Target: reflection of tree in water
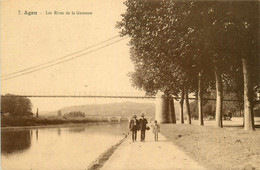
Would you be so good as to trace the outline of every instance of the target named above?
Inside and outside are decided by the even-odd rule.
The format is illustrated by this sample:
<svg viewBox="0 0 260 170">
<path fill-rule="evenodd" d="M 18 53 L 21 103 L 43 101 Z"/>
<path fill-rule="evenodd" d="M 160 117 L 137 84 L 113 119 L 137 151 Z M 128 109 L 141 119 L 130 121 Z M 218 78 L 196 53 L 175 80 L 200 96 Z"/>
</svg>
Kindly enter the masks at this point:
<svg viewBox="0 0 260 170">
<path fill-rule="evenodd" d="M 31 138 L 30 131 L 28 130 L 24 131 L 2 131 L 1 134 L 1 149 L 3 154 L 9 154 L 17 152 L 19 152 L 23 151 L 27 149 L 31 146 Z"/>
<path fill-rule="evenodd" d="M 61 133 L 61 128 L 58 128 L 58 134 L 60 137 Z"/>
<path fill-rule="evenodd" d="M 96 124 L 88 125 L 80 127 L 68 127 L 63 129 L 62 131 L 68 132 L 71 133 L 79 133 L 83 132 L 89 134 L 105 134 L 116 135 L 116 136 L 124 134 L 122 133 L 126 133 L 130 130 L 128 130 L 128 125 L 127 123 L 123 123 L 119 124 L 107 123 L 109 124 Z M 59 136 L 59 129 L 57 129 Z"/>
<path fill-rule="evenodd" d="M 112 124 L 102 124 L 91 127 L 90 127 L 87 129 L 85 129 L 91 132 L 92 131 L 94 133 L 102 133 L 119 136 L 128 132 L 129 131 L 128 128 L 128 123 L 115 124 L 111 123 Z"/>
<path fill-rule="evenodd" d="M 36 131 L 36 139 L 38 142 L 38 128 Z"/>
<path fill-rule="evenodd" d="M 75 127 L 73 128 L 69 128 L 68 131 L 72 133 L 84 132 L 85 131 L 85 127 Z"/>
</svg>

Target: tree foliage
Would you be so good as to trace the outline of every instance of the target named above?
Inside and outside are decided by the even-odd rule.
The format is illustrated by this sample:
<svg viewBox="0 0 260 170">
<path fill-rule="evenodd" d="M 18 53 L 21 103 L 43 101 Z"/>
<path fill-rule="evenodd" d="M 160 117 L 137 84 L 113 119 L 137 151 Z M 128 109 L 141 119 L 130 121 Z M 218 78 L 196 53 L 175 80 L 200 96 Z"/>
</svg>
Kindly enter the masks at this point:
<svg viewBox="0 0 260 170">
<path fill-rule="evenodd" d="M 164 0 L 160 1 L 150 0 L 134 1 L 136 0 L 127 0 L 125 3 L 127 9 L 123 16 L 122 21 L 118 22 L 117 27 L 121 29 L 121 36 L 129 35 L 131 38 L 130 44 L 131 48 L 131 58 L 135 65 L 135 72 L 130 73 L 134 86 L 152 94 L 160 90 L 176 96 L 180 94 L 183 88 L 187 89 L 187 93 L 198 93 L 203 94 L 208 91 L 215 91 L 217 100 L 215 117 L 217 126 L 222 127 L 223 98 L 224 92 L 233 92 L 238 101 L 250 94 L 244 101 L 245 105 L 251 108 L 251 98 L 253 91 L 259 84 L 259 64 L 258 59 L 259 55 L 258 50 L 259 42 L 258 37 L 259 25 L 258 27 L 259 18 L 258 11 L 259 3 L 252 1 L 248 2 L 240 1 L 236 2 L 232 1 L 186 1 Z"/>
<path fill-rule="evenodd" d="M 17 116 L 21 117 L 22 116 L 29 116 L 33 115 L 32 111 L 32 107 L 33 107 L 31 102 L 29 98 L 23 97 L 13 97 L 16 95 L 10 94 L 6 94 L 5 96 L 1 95 L 1 113 L 8 113 L 12 116 Z"/>
</svg>

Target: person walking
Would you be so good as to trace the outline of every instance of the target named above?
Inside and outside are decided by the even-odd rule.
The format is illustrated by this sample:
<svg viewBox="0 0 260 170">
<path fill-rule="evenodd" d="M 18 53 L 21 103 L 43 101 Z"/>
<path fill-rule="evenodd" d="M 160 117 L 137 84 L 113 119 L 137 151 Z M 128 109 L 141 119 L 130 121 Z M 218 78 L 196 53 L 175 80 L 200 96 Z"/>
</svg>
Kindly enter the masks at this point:
<svg viewBox="0 0 260 170">
<path fill-rule="evenodd" d="M 144 118 L 144 112 L 143 114 L 142 112 L 141 117 L 139 120 L 139 128 L 141 131 L 141 141 L 143 141 L 144 143 L 145 139 L 145 135 L 146 127 L 148 123 L 149 122 L 145 119 L 147 118 Z"/>
<path fill-rule="evenodd" d="M 137 130 L 139 129 L 137 117 L 136 115 L 133 115 L 132 119 L 130 120 L 129 127 L 130 131 L 132 131 L 132 140 L 133 142 L 136 141 L 137 135 Z"/>
<path fill-rule="evenodd" d="M 160 131 L 160 126 L 158 125 L 156 119 L 154 122 L 153 129 L 154 137 L 155 141 L 158 141 L 158 134 Z"/>
</svg>

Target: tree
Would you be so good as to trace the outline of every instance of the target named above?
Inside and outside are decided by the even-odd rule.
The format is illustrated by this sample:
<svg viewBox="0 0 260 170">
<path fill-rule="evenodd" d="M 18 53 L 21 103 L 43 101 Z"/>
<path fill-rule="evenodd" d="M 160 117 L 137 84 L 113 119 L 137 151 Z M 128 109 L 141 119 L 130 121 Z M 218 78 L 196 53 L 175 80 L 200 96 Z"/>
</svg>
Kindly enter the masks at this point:
<svg viewBox="0 0 260 170">
<path fill-rule="evenodd" d="M 127 7 L 127 11 L 123 15 L 122 21 L 118 23 L 122 36 L 128 35 L 132 38 L 130 44 L 134 52 L 132 59 L 136 67 L 135 73 L 132 74 L 134 84 L 141 89 L 154 93 L 158 90 L 165 91 L 172 95 L 182 95 L 180 104 L 182 109 L 184 97 L 189 93 L 196 93 L 198 96 L 198 104 L 199 122 L 203 126 L 203 108 L 202 101 L 205 91 L 210 90 L 216 92 L 216 127 L 222 127 L 223 101 L 224 90 L 228 91 L 231 89 L 236 91 L 239 96 L 244 96 L 244 106 L 246 122 L 245 129 L 253 129 L 253 88 L 258 85 L 259 74 L 252 74 L 252 72 L 259 73 L 257 59 L 259 55 L 257 47 L 258 19 L 257 12 L 259 3 L 255 2 L 199 2 L 166 0 L 164 1 L 141 1 L 127 0 L 125 3 Z M 244 85 L 241 87 L 241 75 L 243 69 Z M 231 86 L 237 86 L 232 89 Z M 245 92 L 241 95 L 241 91 Z"/>
<path fill-rule="evenodd" d="M 245 119 L 244 130 L 254 130 L 254 114 L 253 110 L 254 104 L 253 102 L 254 86 L 259 86 L 259 72 L 259 39 L 257 39 L 259 32 L 259 16 L 255 16 L 259 9 L 259 3 L 255 2 L 249 4 L 241 3 L 238 8 L 242 10 L 245 10 L 247 14 L 242 15 L 242 20 L 241 27 L 245 29 L 239 34 L 241 39 L 240 43 L 244 43 L 240 47 L 242 46 L 244 51 L 243 55 L 241 57 L 242 64 L 243 68 L 244 86 L 244 115 Z"/>
<path fill-rule="evenodd" d="M 259 2 L 250 1 L 252 2 L 237 2 L 229 6 L 229 13 L 226 17 L 228 22 L 226 22 L 227 32 L 227 46 L 229 50 L 231 61 L 240 61 L 241 63 L 243 74 L 243 80 L 242 82 L 240 78 L 240 83 L 244 82 L 243 87 L 244 95 L 244 109 L 245 123 L 244 130 L 254 130 L 254 117 L 253 113 L 254 101 L 254 91 L 255 87 L 259 86 L 259 41 L 258 37 L 259 33 L 259 17 L 258 13 L 259 7 Z"/>
<path fill-rule="evenodd" d="M 174 104 L 174 99 L 171 97 L 170 96 L 169 103 L 169 108 L 170 114 L 169 114 L 171 122 L 175 124 L 176 124 L 176 118 Z"/>
<path fill-rule="evenodd" d="M 62 114 L 61 110 L 58 110 L 57 116 L 62 116 Z"/>
<path fill-rule="evenodd" d="M 208 57 L 209 62 L 205 62 L 214 69 L 210 69 L 206 68 L 206 71 L 213 71 L 215 75 L 216 91 L 216 95 L 217 99 L 216 104 L 216 125 L 222 128 L 223 101 L 223 89 L 225 88 L 223 82 L 223 77 L 227 76 L 236 83 L 241 84 L 242 80 L 238 78 L 236 74 L 233 74 L 234 70 L 241 70 L 241 64 L 237 64 L 240 59 L 242 62 L 244 79 L 244 100 L 245 118 L 247 123 L 245 123 L 245 129 L 253 129 L 254 125 L 253 114 L 253 101 L 254 87 L 259 85 L 259 62 L 258 60 L 259 56 L 258 49 L 259 41 L 257 38 L 259 27 L 258 22 L 259 15 L 256 15 L 259 8 L 259 2 L 190 2 L 190 3 L 185 10 L 190 14 L 185 18 L 189 22 L 189 26 L 194 30 L 193 36 L 191 33 L 189 36 L 197 37 L 198 44 L 204 43 L 203 49 Z M 205 67 L 199 66 L 205 72 Z M 205 59 L 203 56 L 198 59 Z M 199 45 L 195 49 L 200 47 Z M 252 74 L 253 72 L 257 74 Z"/>
<path fill-rule="evenodd" d="M 12 116 L 20 116 L 18 117 L 25 116 L 29 116 L 33 115 L 32 111 L 32 107 L 33 107 L 31 102 L 29 98 L 23 97 L 16 97 L 15 95 L 11 94 L 7 94 L 5 95 L 1 95 L 1 112 L 4 113 L 8 113 Z"/>
<path fill-rule="evenodd" d="M 184 86 L 187 86 L 188 79 L 183 69 L 185 61 L 183 54 L 181 60 L 177 56 L 180 52 L 177 45 L 184 43 L 179 37 L 183 36 L 179 33 L 173 34 L 173 30 L 170 28 L 175 24 L 166 24 L 173 19 L 166 16 L 167 11 L 164 10 L 164 3 L 153 1 L 149 2 L 143 1 L 134 1 L 130 0 L 125 3 L 128 7 L 127 11 L 123 16 L 123 20 L 118 25 L 119 28 L 123 28 L 121 32 L 122 35 L 128 35 L 132 38 L 130 43 L 132 52 L 131 58 L 136 67 L 135 72 L 131 74 L 133 84 L 139 88 L 145 90 L 150 93 L 155 93 L 159 90 L 166 92 L 177 97 L 179 93 L 184 94 L 183 90 Z M 178 43 L 173 43 L 176 38 Z"/>
</svg>

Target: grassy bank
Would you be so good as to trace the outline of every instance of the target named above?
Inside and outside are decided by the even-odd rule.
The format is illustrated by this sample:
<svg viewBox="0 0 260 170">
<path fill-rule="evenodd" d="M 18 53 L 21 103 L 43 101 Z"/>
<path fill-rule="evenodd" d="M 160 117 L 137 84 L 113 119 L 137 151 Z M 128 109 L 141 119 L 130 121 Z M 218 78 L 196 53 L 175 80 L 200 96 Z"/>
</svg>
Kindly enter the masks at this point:
<svg viewBox="0 0 260 170">
<path fill-rule="evenodd" d="M 66 118 L 66 119 L 62 117 L 41 117 L 37 118 L 33 117 L 6 117 L 2 116 L 1 119 L 1 127 L 16 127 L 35 126 L 40 126 L 53 125 L 72 124 L 76 124 L 93 123 L 104 122 L 108 122 L 108 120 L 107 119 L 99 118 Z"/>
<path fill-rule="evenodd" d="M 208 126 L 189 125 L 173 124 L 161 124 L 161 133 L 169 139 L 184 151 L 192 158 L 208 169 L 250 169 L 260 169 L 260 143 L 259 145 L 260 137 L 260 131 L 246 132 L 242 129 L 216 128 Z"/>
</svg>

